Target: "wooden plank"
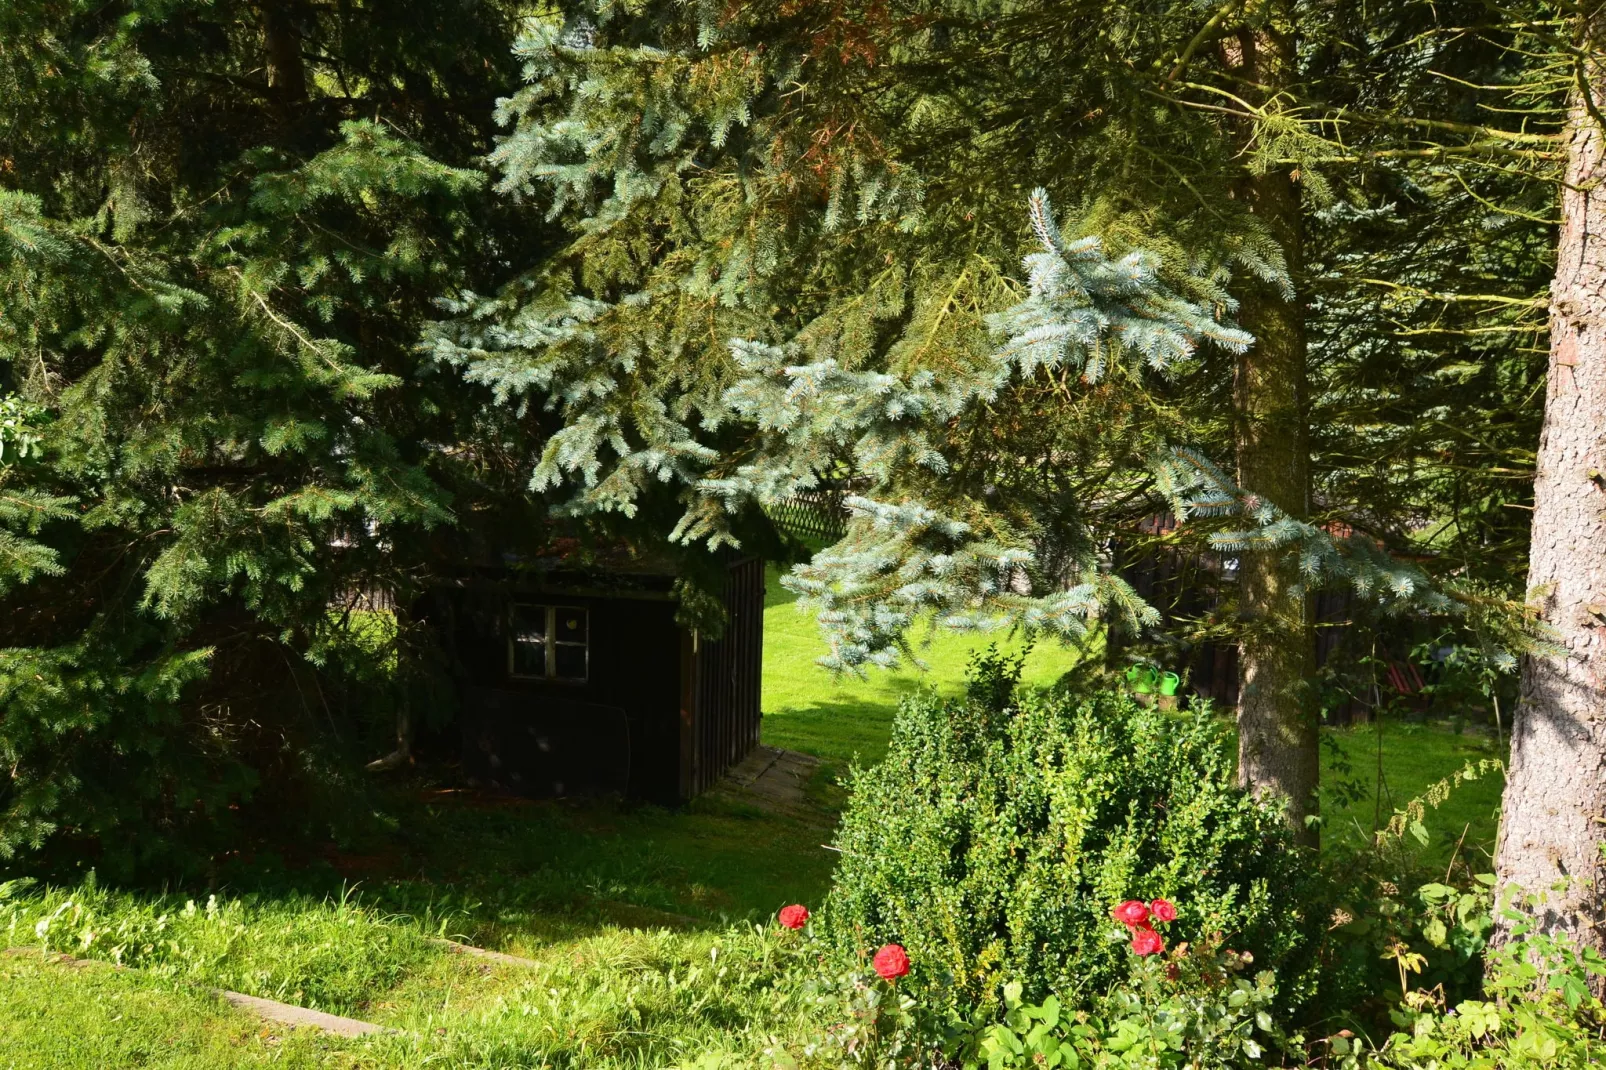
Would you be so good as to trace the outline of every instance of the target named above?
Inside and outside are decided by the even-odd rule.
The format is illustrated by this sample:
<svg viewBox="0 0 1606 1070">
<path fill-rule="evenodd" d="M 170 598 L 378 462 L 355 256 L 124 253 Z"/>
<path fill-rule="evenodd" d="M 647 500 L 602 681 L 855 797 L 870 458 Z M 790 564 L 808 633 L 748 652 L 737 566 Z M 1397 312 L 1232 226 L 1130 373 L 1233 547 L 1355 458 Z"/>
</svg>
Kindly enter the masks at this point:
<svg viewBox="0 0 1606 1070">
<path fill-rule="evenodd" d="M 696 781 L 696 752 L 698 725 L 697 711 L 699 655 L 695 633 L 682 627 L 679 631 L 681 641 L 679 722 L 680 726 L 680 761 L 679 794 L 682 799 L 693 798 L 698 792 Z"/>
</svg>

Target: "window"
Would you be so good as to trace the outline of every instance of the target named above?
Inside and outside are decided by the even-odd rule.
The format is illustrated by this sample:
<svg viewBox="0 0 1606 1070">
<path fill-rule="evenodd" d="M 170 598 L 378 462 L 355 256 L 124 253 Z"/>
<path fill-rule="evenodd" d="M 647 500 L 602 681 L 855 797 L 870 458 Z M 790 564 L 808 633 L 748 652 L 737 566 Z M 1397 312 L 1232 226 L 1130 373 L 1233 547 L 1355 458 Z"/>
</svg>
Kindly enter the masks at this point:
<svg viewBox="0 0 1606 1070">
<path fill-rule="evenodd" d="M 581 608 L 522 604 L 514 607 L 509 646 L 509 673 L 512 677 L 584 682 L 588 674 L 588 613 Z"/>
</svg>

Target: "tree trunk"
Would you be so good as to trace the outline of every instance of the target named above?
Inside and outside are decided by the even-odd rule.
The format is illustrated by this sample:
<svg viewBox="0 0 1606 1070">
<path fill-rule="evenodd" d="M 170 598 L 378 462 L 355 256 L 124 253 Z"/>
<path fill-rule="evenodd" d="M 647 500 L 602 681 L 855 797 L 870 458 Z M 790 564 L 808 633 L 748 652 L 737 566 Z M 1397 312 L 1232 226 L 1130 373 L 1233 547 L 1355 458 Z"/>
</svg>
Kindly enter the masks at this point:
<svg viewBox="0 0 1606 1070">
<path fill-rule="evenodd" d="M 1302 841 L 1315 845 L 1318 831 L 1304 819 L 1316 812 L 1319 775 L 1318 725 L 1311 693 L 1315 642 L 1309 599 L 1297 590 L 1297 572 L 1285 553 L 1243 553 L 1239 565 L 1239 604 L 1241 620 L 1238 721 L 1240 782 L 1258 795 L 1286 798 L 1289 818 Z M 1303 306 L 1298 299 L 1254 279 L 1242 297 L 1241 324 L 1257 341 L 1237 362 L 1234 383 L 1234 425 L 1237 478 L 1244 490 L 1264 497 L 1295 518 L 1308 516 L 1310 492 L 1305 322 Z M 1302 220 L 1299 187 L 1288 168 L 1244 176 L 1238 194 L 1281 245 L 1297 287 L 1302 264 Z M 1234 55 L 1261 104 L 1292 83 L 1296 69 L 1295 44 L 1285 5 L 1277 5 L 1272 28 L 1238 35 Z"/>
<path fill-rule="evenodd" d="M 266 65 L 266 79 L 274 105 L 285 122 L 292 117 L 297 107 L 307 100 L 307 78 L 302 52 L 302 37 L 299 23 L 302 12 L 295 6 L 295 0 L 266 0 L 262 10 Z"/>
<path fill-rule="evenodd" d="M 1550 351 L 1546 404 L 1537 461 L 1528 591 L 1556 636 L 1560 650 L 1529 654 L 1522 665 L 1521 699 L 1515 715 L 1497 858 L 1500 897 L 1520 891 L 1545 898 L 1535 909 L 1545 931 L 1571 935 L 1582 944 L 1606 951 L 1602 896 L 1602 843 L 1606 838 L 1606 505 L 1606 197 L 1606 163 L 1598 110 L 1606 100 L 1606 65 L 1598 58 L 1606 31 L 1606 16 L 1597 11 L 1584 24 L 1586 88 L 1575 89 L 1566 141 L 1567 159 L 1556 272 L 1551 292 Z M 1509 933 L 1510 923 L 1501 918 L 1502 933 Z"/>
</svg>

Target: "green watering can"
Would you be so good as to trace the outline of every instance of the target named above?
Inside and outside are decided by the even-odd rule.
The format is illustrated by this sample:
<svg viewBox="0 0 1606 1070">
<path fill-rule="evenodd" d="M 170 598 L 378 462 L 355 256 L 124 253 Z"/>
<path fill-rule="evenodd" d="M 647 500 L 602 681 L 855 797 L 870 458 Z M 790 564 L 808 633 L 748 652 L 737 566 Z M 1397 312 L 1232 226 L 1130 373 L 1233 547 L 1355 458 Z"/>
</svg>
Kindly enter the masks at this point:
<svg viewBox="0 0 1606 1070">
<path fill-rule="evenodd" d="M 1132 691 L 1137 694 L 1152 694 L 1160 683 L 1160 677 L 1159 670 L 1149 665 L 1133 665 L 1127 670 L 1126 677 Z"/>
<path fill-rule="evenodd" d="M 1180 676 L 1174 672 L 1162 671 L 1151 665 L 1133 665 L 1127 670 L 1126 677 L 1132 692 L 1136 694 L 1152 694 L 1156 692 L 1165 697 L 1175 696 L 1180 685 Z"/>
</svg>

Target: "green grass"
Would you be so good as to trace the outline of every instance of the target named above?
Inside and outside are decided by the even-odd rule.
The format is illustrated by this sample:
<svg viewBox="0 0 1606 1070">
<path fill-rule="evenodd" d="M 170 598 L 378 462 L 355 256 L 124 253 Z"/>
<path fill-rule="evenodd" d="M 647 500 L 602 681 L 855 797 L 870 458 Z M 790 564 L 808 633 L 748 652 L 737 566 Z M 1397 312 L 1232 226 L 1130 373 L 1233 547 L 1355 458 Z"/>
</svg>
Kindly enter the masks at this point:
<svg viewBox="0 0 1606 1070">
<path fill-rule="evenodd" d="M 138 971 L 118 971 L 108 964 L 75 969 L 28 950 L 0 959 L 0 996 L 14 985 L 24 997 L 0 999 L 0 1066 L 253 1065 L 279 1052 L 290 1066 L 435 1067 L 655 1067 L 675 1065 L 709 1052 L 729 1051 L 747 1060 L 783 1034 L 799 1044 L 809 1028 L 809 1003 L 795 964 L 804 946 L 795 935 L 764 924 L 685 930 L 604 926 L 588 933 L 549 937 L 526 951 L 530 965 L 492 963 L 429 943 L 432 921 L 369 909 L 354 900 L 248 902 L 214 899 L 205 908 L 91 887 L 17 895 L 0 904 L 0 918 L 9 933 L 82 957 L 133 963 Z M 291 1045 L 204 995 L 212 985 L 356 1016 L 395 1029 L 395 1034 L 342 1042 L 297 1033 Z M 71 1005 L 74 1014 L 50 1018 L 53 1004 Z M 117 1013 L 89 1013 L 88 1003 Z"/>
<path fill-rule="evenodd" d="M 153 895 L 107 890 L 89 882 L 72 889 L 40 889 L 0 885 L 0 930 L 8 947 L 35 946 L 138 969 L 142 975 L 188 984 L 222 988 L 338 1014 L 362 1012 L 374 994 L 392 988 L 437 953 L 426 937 L 430 919 L 393 918 L 361 905 L 353 896 L 325 899 L 297 895 L 239 898 L 208 896 L 201 902 L 181 896 Z"/>
<path fill-rule="evenodd" d="M 364 885 L 365 893 L 398 912 L 441 919 L 450 931 L 480 945 L 523 953 L 549 942 L 618 927 L 720 923 L 726 919 L 770 914 L 787 902 L 818 899 L 824 893 L 835 858 L 822 844 L 829 842 L 835 812 L 824 806 L 798 816 L 776 814 L 717 798 L 705 798 L 680 811 L 607 802 L 584 804 L 506 800 L 489 804 L 446 797 L 421 803 L 397 803 L 406 846 Z M 348 868 L 347 877 L 358 878 L 362 870 Z"/>
<path fill-rule="evenodd" d="M 961 691 L 970 657 L 996 641 L 1001 650 L 1014 653 L 1022 647 L 1021 639 L 1005 634 L 920 633 L 915 639 L 916 655 L 927 666 L 924 670 L 911 664 L 894 671 L 871 668 L 865 678 L 835 676 L 815 663 L 826 647 L 812 615 L 799 611 L 794 595 L 779 585 L 779 574 L 773 568 L 768 577 L 764 624 L 763 737 L 767 744 L 812 754 L 842 766 L 856 757 L 873 764 L 884 755 L 892 718 L 902 697 L 927 686 L 947 695 Z M 1040 642 L 1029 651 L 1021 679 L 1029 686 L 1050 685 L 1074 664 L 1074 652 L 1053 642 Z"/>
<path fill-rule="evenodd" d="M 398 788 L 383 808 L 389 831 L 369 844 L 324 852 L 316 866 L 275 866 L 261 859 L 233 876 L 217 899 L 100 888 L 0 888 L 0 934 L 7 942 L 139 965 L 139 972 L 69 968 L 33 958 L 0 958 L 0 1068 L 119 1066 L 565 1067 L 612 1068 L 689 1065 L 706 1052 L 732 1052 L 733 1065 L 748 1065 L 768 1046 L 799 1043 L 809 1029 L 807 998 L 778 966 L 794 948 L 766 920 L 784 902 L 820 902 L 836 857 L 827 848 L 843 793 L 834 781 L 849 761 L 880 758 L 899 698 L 920 687 L 958 692 L 969 658 L 988 638 L 942 635 L 920 652 L 930 668 L 836 680 L 812 663 L 821 649 L 818 632 L 772 577 L 765 623 L 765 741 L 825 758 L 803 813 L 778 814 L 711 796 L 678 811 L 614 802 L 578 803 L 503 799 L 412 784 Z M 1472 760 L 1498 756 L 1486 736 L 1389 721 L 1381 727 L 1383 779 L 1377 778 L 1378 731 L 1372 726 L 1328 733 L 1324 842 L 1333 847 L 1364 844 L 1376 822 Z M 391 1037 L 339 1043 L 303 1034 L 279 1036 L 204 994 L 212 985 L 378 1021 L 401 1032 Z M 1498 777 L 1460 786 L 1426 817 L 1424 857 L 1442 865 L 1465 829 L 1460 851 L 1478 868 L 1493 836 Z M 1030 651 L 1024 675 L 1028 685 L 1049 685 L 1071 665 L 1071 653 L 1047 645 Z M 513 968 L 451 953 L 431 941 L 443 935 L 531 958 L 535 967 Z"/>
<path fill-rule="evenodd" d="M 1385 719 L 1380 723 L 1327 731 L 1323 777 L 1324 845 L 1354 848 L 1367 844 L 1380 824 L 1386 825 L 1394 813 L 1464 767 L 1506 758 L 1506 753 L 1490 735 L 1470 730 L 1458 733 L 1443 725 L 1406 723 Z M 1454 851 L 1477 872 L 1490 871 L 1503 782 L 1501 774 L 1495 770 L 1472 780 L 1457 783 L 1438 806 L 1428 805 L 1421 823 L 1429 842 L 1418 847 L 1426 859 L 1447 863 Z"/>
<path fill-rule="evenodd" d="M 175 986 L 162 979 L 107 967 L 78 969 L 42 961 L 38 956 L 0 956 L 0 1070 L 98 1070 L 135 1066 L 153 1070 L 217 1070 L 240 1067 L 274 1067 L 290 1070 L 359 1065 L 346 1046 L 305 1031 L 294 1032 L 266 1028 L 256 1017 L 237 1012 L 208 994 Z"/>
</svg>

